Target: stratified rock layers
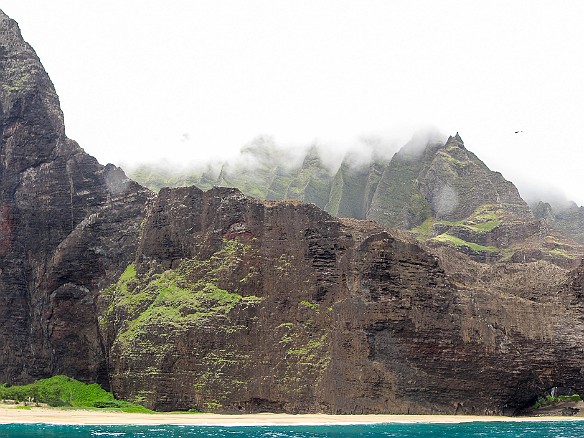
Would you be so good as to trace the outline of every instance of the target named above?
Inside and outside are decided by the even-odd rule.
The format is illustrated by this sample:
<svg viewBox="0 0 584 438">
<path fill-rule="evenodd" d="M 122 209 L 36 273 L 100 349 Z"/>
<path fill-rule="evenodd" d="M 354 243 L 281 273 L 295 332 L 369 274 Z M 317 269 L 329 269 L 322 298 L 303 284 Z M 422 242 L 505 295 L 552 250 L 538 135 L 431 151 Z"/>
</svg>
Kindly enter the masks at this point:
<svg viewBox="0 0 584 438">
<path fill-rule="evenodd" d="M 354 413 L 510 413 L 552 386 L 582 387 L 582 328 L 570 304 L 571 291 L 548 290 L 549 282 L 542 278 L 541 290 L 532 290 L 530 283 L 512 290 L 491 288 L 489 284 L 455 284 L 441 267 L 438 260 L 405 234 L 384 229 L 372 222 L 333 218 L 314 206 L 299 203 L 263 202 L 247 198 L 235 189 L 216 189 L 206 192 L 193 188 L 163 189 L 147 215 L 136 260 L 120 281 L 101 296 L 101 322 L 109 353 L 113 389 L 122 397 L 140 400 L 157 409 L 199 409 L 226 412 L 263 411 Z"/>
</svg>

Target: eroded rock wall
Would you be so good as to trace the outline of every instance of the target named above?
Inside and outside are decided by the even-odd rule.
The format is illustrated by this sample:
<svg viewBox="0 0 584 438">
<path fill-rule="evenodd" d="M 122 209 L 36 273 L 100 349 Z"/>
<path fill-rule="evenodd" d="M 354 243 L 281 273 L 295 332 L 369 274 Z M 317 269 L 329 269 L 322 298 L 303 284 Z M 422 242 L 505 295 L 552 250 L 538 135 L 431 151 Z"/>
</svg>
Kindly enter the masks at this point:
<svg viewBox="0 0 584 438">
<path fill-rule="evenodd" d="M 120 270 L 133 255 L 141 216 L 149 192 L 125 177 L 123 171 L 110 165 L 102 166 L 65 135 L 63 117 L 53 85 L 31 47 L 23 41 L 17 24 L 0 11 L 0 353 L 0 382 L 17 383 L 61 373 L 86 380 L 108 382 L 105 361 L 96 322 L 95 295 L 101 286 L 119 275 Z"/>
<path fill-rule="evenodd" d="M 194 188 L 164 189 L 148 213 L 137 257 L 120 281 L 103 294 L 99 305 L 114 390 L 121 397 L 139 400 L 157 409 L 198 409 L 225 412 L 250 412 L 265 411 L 351 413 L 512 413 L 552 386 L 582 387 L 582 325 L 574 323 L 575 311 L 567 301 L 570 294 L 557 286 L 569 278 L 561 268 L 540 261 L 556 275 L 538 282 L 537 274 L 546 270 L 501 265 L 492 268 L 444 248 L 434 256 L 405 233 L 384 229 L 372 222 L 333 218 L 314 206 L 288 202 L 263 202 L 247 198 L 235 189 L 214 189 L 204 193 Z M 488 278 L 531 278 L 533 282 L 497 288 Z M 443 267 L 461 271 L 459 276 L 450 276 Z"/>
</svg>

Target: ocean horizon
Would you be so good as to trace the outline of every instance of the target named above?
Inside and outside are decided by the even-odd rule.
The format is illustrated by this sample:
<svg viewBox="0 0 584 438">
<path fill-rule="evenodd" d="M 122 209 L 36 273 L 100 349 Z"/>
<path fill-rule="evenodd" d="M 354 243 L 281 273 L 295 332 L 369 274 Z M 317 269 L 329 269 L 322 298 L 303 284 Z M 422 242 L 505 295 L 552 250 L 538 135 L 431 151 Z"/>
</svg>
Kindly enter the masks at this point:
<svg viewBox="0 0 584 438">
<path fill-rule="evenodd" d="M 195 426 L 159 425 L 155 426 L 125 425 L 62 425 L 41 423 L 37 424 L 0 424 L 0 437 L 20 438 L 43 437 L 51 438 L 104 437 L 124 437 L 128 438 L 147 437 L 161 438 L 166 437 L 195 437 L 200 438 L 217 437 L 240 438 L 309 438 L 364 437 L 368 438 L 379 437 L 398 437 L 402 438 L 417 437 L 471 438 L 476 437 L 521 438 L 584 438 L 584 421 L 567 421 L 541 422 L 476 422 L 447 424 L 441 423 L 424 424 L 420 423 L 394 423 L 363 425 L 287 426 Z"/>
</svg>

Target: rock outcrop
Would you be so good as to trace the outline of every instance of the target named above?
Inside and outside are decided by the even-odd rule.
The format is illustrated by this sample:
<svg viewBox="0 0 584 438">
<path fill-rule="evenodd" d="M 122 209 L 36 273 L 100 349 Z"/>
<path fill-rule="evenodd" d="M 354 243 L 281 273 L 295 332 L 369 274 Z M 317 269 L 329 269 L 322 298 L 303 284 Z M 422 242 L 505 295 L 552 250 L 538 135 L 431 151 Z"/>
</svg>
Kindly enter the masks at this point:
<svg viewBox="0 0 584 438">
<path fill-rule="evenodd" d="M 16 23 L 0 12 L 0 272 L 0 381 L 9 383 L 24 382 L 33 378 L 65 373 L 73 377 L 107 383 L 107 370 L 96 319 L 95 297 L 98 291 L 126 265 L 133 255 L 144 206 L 150 192 L 126 178 L 122 170 L 110 165 L 102 166 L 65 135 L 63 117 L 53 85 L 31 47 L 23 41 Z"/>
</svg>

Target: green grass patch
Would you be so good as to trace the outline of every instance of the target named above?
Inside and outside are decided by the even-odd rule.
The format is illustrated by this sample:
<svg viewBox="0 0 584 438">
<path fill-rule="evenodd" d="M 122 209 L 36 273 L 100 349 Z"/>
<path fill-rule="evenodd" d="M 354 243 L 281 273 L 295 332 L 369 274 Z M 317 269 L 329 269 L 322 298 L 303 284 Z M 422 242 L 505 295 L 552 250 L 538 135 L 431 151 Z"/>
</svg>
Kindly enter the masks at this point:
<svg viewBox="0 0 584 438">
<path fill-rule="evenodd" d="M 563 257 L 569 259 L 574 259 L 575 257 L 574 255 L 570 254 L 567 250 L 558 248 L 550 251 L 548 252 L 552 255 L 555 256 Z"/>
<path fill-rule="evenodd" d="M 299 305 L 313 310 L 317 310 L 319 309 L 319 305 L 306 300 L 303 300 L 299 302 Z"/>
<path fill-rule="evenodd" d="M 433 241 L 444 243 L 458 248 L 461 247 L 467 247 L 474 251 L 478 253 L 483 252 L 487 252 L 494 253 L 499 251 L 496 247 L 490 246 L 485 246 L 470 242 L 464 240 L 446 233 L 444 233 L 431 239 Z"/>
<path fill-rule="evenodd" d="M 446 225 L 455 226 L 462 226 L 477 232 L 488 232 L 498 227 L 503 223 L 498 206 L 486 204 L 479 207 L 467 218 L 463 220 L 454 222 L 444 221 L 439 222 Z"/>
<path fill-rule="evenodd" d="M 147 273 L 137 275 L 133 265 L 129 265 L 117 282 L 104 291 L 104 299 L 108 301 L 108 306 L 104 314 L 100 316 L 100 324 L 104 327 L 113 322 L 117 327 L 116 343 L 126 351 L 131 344 L 142 351 L 159 355 L 169 346 L 160 340 L 155 340 L 148 334 L 156 327 L 162 334 L 179 333 L 201 326 L 212 320 L 216 322 L 226 319 L 228 314 L 237 306 L 242 308 L 255 305 L 261 302 L 262 298 L 252 295 L 243 296 L 238 289 L 230 290 L 223 289 L 219 284 L 229 284 L 226 280 L 239 268 L 246 253 L 251 247 L 235 240 L 224 239 L 221 249 L 204 261 L 196 258 L 183 260 L 177 268 L 165 271 L 159 274 Z M 254 270 L 246 275 L 242 286 L 258 272 Z M 223 324 L 226 330 L 230 329 L 228 324 Z"/>
<path fill-rule="evenodd" d="M 465 225 L 474 230 L 480 232 L 488 232 L 498 227 L 503 223 L 501 214 L 502 212 L 497 205 L 483 205 L 478 208 L 475 211 L 469 218 L 464 221 Z"/>
<path fill-rule="evenodd" d="M 476 209 L 470 216 L 463 220 L 455 221 L 437 220 L 431 217 L 427 219 L 420 225 L 410 230 L 415 233 L 420 240 L 425 240 L 430 239 L 435 225 L 443 225 L 449 227 L 462 227 L 477 233 L 487 233 L 498 227 L 503 223 L 502 214 L 498 206 L 485 204 Z"/>
<path fill-rule="evenodd" d="M 488 232 L 496 228 L 501 225 L 501 221 L 499 220 L 491 220 L 493 221 L 488 221 L 479 223 L 472 225 L 466 225 L 470 228 L 476 231 L 481 232 Z"/>
<path fill-rule="evenodd" d="M 416 234 L 419 239 L 424 240 L 430 238 L 435 220 L 434 218 L 428 218 L 420 225 L 412 229 L 411 231 Z"/>
<path fill-rule="evenodd" d="M 0 399 L 10 399 L 22 402 L 29 401 L 35 403 L 44 403 L 54 407 L 73 407 L 118 409 L 128 412 L 153 412 L 147 408 L 121 400 L 116 400 L 112 394 L 106 391 L 97 384 L 87 384 L 63 375 L 59 375 L 50 378 L 38 380 L 31 384 L 8 386 L 6 384 L 0 385 Z"/>
</svg>

